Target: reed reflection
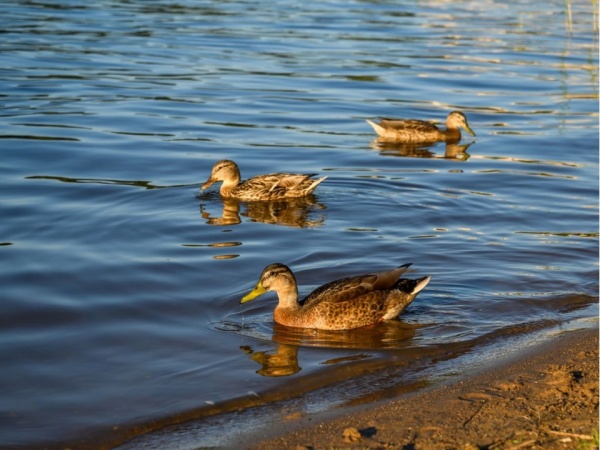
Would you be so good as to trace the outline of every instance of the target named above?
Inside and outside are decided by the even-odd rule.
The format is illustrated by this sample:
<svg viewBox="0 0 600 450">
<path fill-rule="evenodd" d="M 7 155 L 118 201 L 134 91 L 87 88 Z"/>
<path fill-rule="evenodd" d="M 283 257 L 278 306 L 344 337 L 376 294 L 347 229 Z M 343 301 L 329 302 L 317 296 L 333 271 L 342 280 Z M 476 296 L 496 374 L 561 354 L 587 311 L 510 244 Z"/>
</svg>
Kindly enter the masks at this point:
<svg viewBox="0 0 600 450">
<path fill-rule="evenodd" d="M 432 147 L 436 146 L 436 143 L 426 144 L 411 144 L 380 142 L 375 140 L 370 143 L 370 147 L 374 149 L 379 150 L 382 155 L 387 156 L 409 157 L 422 158 L 436 158 L 441 157 L 447 159 L 453 159 L 461 161 L 465 161 L 469 159 L 471 155 L 466 151 L 474 142 L 466 144 L 459 144 L 449 142 L 445 144 L 445 151 L 443 156 L 436 156 L 436 152 L 432 151 Z"/>
<path fill-rule="evenodd" d="M 301 228 L 312 228 L 322 226 L 326 217 L 324 205 L 316 200 L 314 194 L 310 196 L 274 202 L 244 202 L 234 199 L 222 199 L 223 207 L 220 216 L 214 216 L 206 210 L 204 204 L 200 203 L 200 212 L 207 224 L 215 226 L 223 226 L 236 225 L 242 222 L 241 217 L 246 217 L 255 222 Z"/>
<path fill-rule="evenodd" d="M 321 362 L 325 364 L 334 364 L 364 359 L 370 357 L 364 350 L 400 349 L 409 346 L 416 333 L 418 326 L 397 321 L 389 321 L 373 327 L 367 327 L 355 329 L 348 331 L 336 331 L 296 328 L 288 327 L 274 323 L 272 339 L 275 344 L 273 349 L 266 351 L 255 351 L 249 344 L 239 348 L 246 353 L 250 359 L 262 366 L 256 373 L 263 376 L 274 377 L 289 376 L 302 371 L 297 358 L 301 347 L 341 348 L 361 350 L 361 352 Z"/>
</svg>

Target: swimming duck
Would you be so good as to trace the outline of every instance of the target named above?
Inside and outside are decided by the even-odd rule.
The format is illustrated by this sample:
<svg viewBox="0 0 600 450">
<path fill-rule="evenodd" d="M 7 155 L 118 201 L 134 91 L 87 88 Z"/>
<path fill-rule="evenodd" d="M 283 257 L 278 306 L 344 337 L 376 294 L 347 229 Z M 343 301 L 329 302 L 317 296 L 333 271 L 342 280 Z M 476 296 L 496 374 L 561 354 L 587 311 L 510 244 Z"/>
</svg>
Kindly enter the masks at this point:
<svg viewBox="0 0 600 450">
<path fill-rule="evenodd" d="M 446 130 L 441 130 L 435 125 L 429 122 L 420 120 L 404 119 L 390 119 L 382 118 L 378 124 L 370 120 L 366 120 L 373 128 L 379 136 L 376 141 L 381 142 L 425 143 L 442 142 L 458 142 L 461 138 L 460 128 L 464 129 L 469 135 L 475 136 L 475 134 L 468 124 L 466 117 L 462 112 L 454 111 L 448 114 L 446 121 Z"/>
<path fill-rule="evenodd" d="M 268 266 L 264 269 L 254 289 L 242 299 L 240 303 L 248 302 L 272 289 L 278 294 L 279 302 L 273 313 L 275 322 L 289 327 L 308 328 L 324 330 L 346 330 L 376 324 L 382 321 L 395 318 L 415 299 L 417 295 L 430 281 L 430 276 L 414 280 L 400 278 L 411 264 L 406 264 L 392 270 L 343 278 L 326 284 L 318 288 L 301 301 L 298 301 L 298 293 L 296 280 L 291 270 L 283 264 L 277 263 Z"/>
<path fill-rule="evenodd" d="M 228 160 L 221 160 L 214 164 L 210 178 L 201 186 L 202 191 L 218 181 L 223 181 L 220 190 L 220 196 L 227 198 L 234 198 L 244 201 L 257 201 L 280 200 L 287 198 L 296 198 L 310 195 L 320 183 L 328 177 L 312 179 L 313 174 L 272 173 L 253 177 L 240 184 L 241 178 L 239 169 L 235 162 Z"/>
</svg>

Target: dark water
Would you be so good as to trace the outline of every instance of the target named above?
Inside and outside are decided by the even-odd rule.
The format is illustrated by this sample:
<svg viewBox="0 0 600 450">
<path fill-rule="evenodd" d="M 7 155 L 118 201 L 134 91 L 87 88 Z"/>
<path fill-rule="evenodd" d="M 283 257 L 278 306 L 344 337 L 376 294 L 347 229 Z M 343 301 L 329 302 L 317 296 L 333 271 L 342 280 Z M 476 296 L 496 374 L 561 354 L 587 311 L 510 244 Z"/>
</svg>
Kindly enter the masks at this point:
<svg viewBox="0 0 600 450">
<path fill-rule="evenodd" d="M 476 361 L 491 345 L 524 346 L 537 332 L 598 323 L 598 35 L 593 1 L 550 1 L 539 7 L 528 2 L 360 1 L 291 2 L 81 1 L 4 1 L 0 24 L 0 287 L 0 445 L 8 448 L 114 446 L 159 427 L 198 418 L 194 446 L 213 445 L 201 425 L 221 416 L 227 432 L 226 411 L 241 410 L 235 427 L 253 423 L 251 407 L 302 396 L 316 409 L 417 389 L 427 377 L 410 378 L 412 373 L 452 373 L 461 357 Z M 331 279 L 413 263 L 411 277 L 432 275 L 432 281 L 398 322 L 349 333 L 292 332 L 272 324 L 273 294 L 241 307 L 238 299 L 252 288 L 263 266 L 273 262 L 287 263 L 297 275 L 302 295 Z M 216 159 L 235 159 L 245 176 L 274 171 L 310 172 L 329 176 L 311 199 L 289 204 L 224 204 L 213 191 L 197 196 Z M 375 135 L 363 119 L 385 116 L 442 120 L 454 108 L 464 112 L 478 137 L 463 140 L 461 148 L 379 148 L 370 143 Z M 344 399 L 322 393 L 337 392 L 343 388 Z"/>
</svg>

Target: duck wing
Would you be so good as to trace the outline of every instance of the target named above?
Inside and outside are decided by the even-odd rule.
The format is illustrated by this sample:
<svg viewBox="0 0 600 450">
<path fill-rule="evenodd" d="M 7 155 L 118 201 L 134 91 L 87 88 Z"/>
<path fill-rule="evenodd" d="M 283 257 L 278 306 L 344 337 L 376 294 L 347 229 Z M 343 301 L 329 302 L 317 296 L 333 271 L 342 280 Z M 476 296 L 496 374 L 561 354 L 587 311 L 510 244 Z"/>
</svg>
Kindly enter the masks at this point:
<svg viewBox="0 0 600 450">
<path fill-rule="evenodd" d="M 281 173 L 272 173 L 270 174 L 260 175 L 249 179 L 244 182 L 242 186 L 247 189 L 267 191 L 270 192 L 276 189 L 293 190 L 301 186 L 308 181 L 313 174 L 303 174 Z"/>
<path fill-rule="evenodd" d="M 311 177 L 316 174 L 290 174 L 284 173 L 282 174 L 275 174 L 278 176 L 278 180 L 275 186 L 291 190 L 295 189 L 301 186 L 307 181 L 309 181 Z"/>
<path fill-rule="evenodd" d="M 277 188 L 283 178 L 290 174 L 276 173 L 272 173 L 270 174 L 260 175 L 247 179 L 236 188 L 237 193 L 252 193 L 269 192 Z"/>
<path fill-rule="evenodd" d="M 421 120 L 409 119 L 394 119 L 382 118 L 379 125 L 388 130 L 417 130 L 420 132 L 435 132 L 439 131 L 438 127 L 432 123 L 425 121 Z"/>
<path fill-rule="evenodd" d="M 386 271 L 344 278 L 328 283 L 318 288 L 301 301 L 302 307 L 309 307 L 321 303 L 337 303 L 350 301 L 375 291 L 382 291 L 392 289 L 400 277 L 411 264 L 406 264 L 395 269 Z"/>
</svg>

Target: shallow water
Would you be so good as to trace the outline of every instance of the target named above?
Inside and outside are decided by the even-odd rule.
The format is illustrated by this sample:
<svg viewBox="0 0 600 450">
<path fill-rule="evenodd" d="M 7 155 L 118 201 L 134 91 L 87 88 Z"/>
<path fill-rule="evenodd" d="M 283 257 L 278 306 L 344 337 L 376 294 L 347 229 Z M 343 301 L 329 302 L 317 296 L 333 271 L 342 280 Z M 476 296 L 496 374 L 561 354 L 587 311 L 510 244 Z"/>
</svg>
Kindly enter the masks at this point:
<svg viewBox="0 0 600 450">
<path fill-rule="evenodd" d="M 225 2 L 98 2 L 49 1 L 6 2 L 0 22 L 0 146 L 0 201 L 1 370 L 0 436 L 2 447 L 113 446 L 160 426 L 288 399 L 343 382 L 348 399 L 367 399 L 386 388 L 389 395 L 414 388 L 407 373 L 420 368 L 445 373 L 461 356 L 476 359 L 484 347 L 548 328 L 598 317 L 598 44 L 592 2 L 569 2 L 572 18 L 569 22 L 563 1 L 555 0 L 537 9 L 528 2 L 413 2 L 329 1 L 306 5 L 283 0 L 261 5 L 237 0 Z M 432 275 L 432 281 L 396 322 L 347 333 L 298 332 L 272 324 L 273 293 L 241 307 L 238 300 L 253 287 L 263 267 L 278 260 L 293 268 L 303 294 L 332 279 L 412 263 L 410 278 Z M 245 177 L 272 171 L 306 172 L 329 176 L 306 201 L 270 205 L 223 202 L 214 189 L 198 194 L 215 160 L 235 159 Z M 455 108 L 464 112 L 477 136 L 463 138 L 460 148 L 439 144 L 426 148 L 377 147 L 366 118 L 385 116 L 442 120 Z M 368 389 L 358 376 L 377 378 Z"/>
</svg>

